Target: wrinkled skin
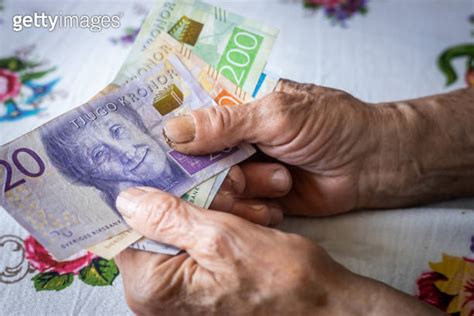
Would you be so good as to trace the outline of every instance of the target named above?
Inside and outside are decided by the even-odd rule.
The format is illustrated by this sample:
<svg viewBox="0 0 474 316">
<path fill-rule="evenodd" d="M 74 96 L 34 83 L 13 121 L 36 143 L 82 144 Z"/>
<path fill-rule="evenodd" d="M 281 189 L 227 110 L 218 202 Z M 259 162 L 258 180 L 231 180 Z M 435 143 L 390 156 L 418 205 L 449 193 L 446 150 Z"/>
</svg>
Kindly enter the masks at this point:
<svg viewBox="0 0 474 316">
<path fill-rule="evenodd" d="M 291 172 L 292 186 L 288 194 L 275 199 L 286 213 L 295 215 L 318 216 L 331 215 L 357 209 L 376 209 L 402 207 L 456 197 L 474 196 L 474 160 L 471 155 L 474 144 L 474 89 L 461 89 L 448 93 L 411 100 L 379 104 L 370 104 L 363 102 L 344 92 L 311 84 L 303 84 L 281 79 L 274 93 L 244 106 L 201 109 L 167 122 L 164 131 L 171 146 L 180 151 L 192 154 L 215 152 L 244 142 L 253 143 L 266 155 Z M 269 184 L 265 175 L 259 176 L 269 164 L 262 163 L 244 176 L 260 179 L 261 187 Z M 248 218 L 249 210 L 238 215 Z M 241 195 L 233 193 L 232 196 L 239 200 Z M 221 205 L 217 203 L 213 209 L 221 209 Z"/>
<path fill-rule="evenodd" d="M 317 272 L 312 270 L 318 266 L 302 265 L 301 262 L 318 261 L 322 273 L 328 270 L 343 271 L 342 267 L 336 264 L 319 248 L 310 242 L 296 235 L 291 235 L 250 224 L 236 217 L 200 209 L 183 203 L 177 199 L 160 195 L 164 193 L 151 191 L 147 193 L 139 193 L 147 214 L 142 217 L 135 216 L 129 224 L 150 228 L 145 233 L 155 235 L 155 229 L 162 231 L 173 228 L 169 238 L 177 238 L 174 242 L 189 251 L 173 257 L 133 251 L 128 251 L 120 255 L 116 260 L 122 272 L 127 300 L 132 310 L 138 314 L 166 313 L 172 315 L 178 313 L 219 313 L 225 311 L 242 314 L 259 312 L 271 305 L 284 307 L 286 303 L 281 300 L 281 293 L 291 293 L 284 299 L 288 302 L 306 299 L 307 306 L 300 306 L 301 311 L 309 310 L 321 300 L 325 300 L 328 290 L 322 286 L 310 289 L 299 287 L 305 280 L 317 283 Z M 187 237 L 179 238 L 178 232 L 187 232 Z M 158 204 L 155 199 L 167 202 Z M 339 276 L 336 274 L 331 277 L 338 280 Z M 194 240 L 193 236 L 200 236 Z M 166 238 L 160 233 L 161 238 Z"/>
<path fill-rule="evenodd" d="M 335 262 L 319 247 L 305 238 L 256 225 L 230 214 L 201 209 L 159 190 L 148 188 L 135 188 L 121 193 L 116 205 L 130 226 L 149 238 L 176 245 L 186 251 L 176 256 L 160 255 L 129 249 L 120 254 L 115 260 L 122 274 L 127 302 L 132 310 L 139 315 L 198 315 L 202 314 L 235 315 L 264 314 L 269 315 L 294 313 L 298 315 L 318 314 L 323 315 L 425 315 L 437 312 L 415 299 L 377 282 L 354 274 Z"/>
<path fill-rule="evenodd" d="M 303 238 L 254 224 L 241 218 L 263 225 L 274 225 L 281 221 L 281 212 L 312 216 L 330 215 L 360 208 L 386 208 L 457 196 L 474 195 L 474 179 L 472 153 L 474 143 L 473 110 L 474 90 L 467 89 L 433 97 L 378 106 L 367 104 L 341 91 L 315 86 L 282 81 L 275 92 L 246 106 L 202 109 L 166 122 L 164 133 L 172 147 L 184 153 L 200 154 L 214 152 L 245 142 L 254 143 L 266 156 L 263 161 L 254 161 L 234 167 L 210 210 L 203 210 L 162 192 L 150 188 L 130 189 L 119 195 L 116 206 L 130 226 L 149 238 L 180 247 L 184 252 L 174 257 L 127 250 L 116 258 L 122 274 L 127 302 L 135 313 L 143 315 L 215 314 L 376 315 L 438 315 L 437 311 L 417 300 L 378 282 L 352 273 L 332 260 L 320 247 Z M 273 181 L 277 170 L 281 171 L 277 182 Z M 268 157 L 278 160 L 268 164 Z"/>
<path fill-rule="evenodd" d="M 376 119 L 377 111 L 372 107 L 342 91 L 309 84 L 300 84 L 282 79 L 277 87 L 277 91 L 259 100 L 241 107 L 228 107 L 194 111 L 190 120 L 194 126 L 195 136 L 191 142 L 176 142 L 168 135 L 175 130 L 183 129 L 181 124 L 166 125 L 165 131 L 171 143 L 177 150 L 187 153 L 199 154 L 216 151 L 239 144 L 243 141 L 256 144 L 263 153 L 288 165 L 291 172 L 293 186 L 289 194 L 278 200 L 285 211 L 291 214 L 318 216 L 338 213 L 362 207 L 360 194 L 365 194 L 365 183 L 372 177 L 377 168 L 370 164 L 375 163 L 378 146 Z M 258 177 L 258 168 L 255 168 L 254 177 Z"/>
</svg>

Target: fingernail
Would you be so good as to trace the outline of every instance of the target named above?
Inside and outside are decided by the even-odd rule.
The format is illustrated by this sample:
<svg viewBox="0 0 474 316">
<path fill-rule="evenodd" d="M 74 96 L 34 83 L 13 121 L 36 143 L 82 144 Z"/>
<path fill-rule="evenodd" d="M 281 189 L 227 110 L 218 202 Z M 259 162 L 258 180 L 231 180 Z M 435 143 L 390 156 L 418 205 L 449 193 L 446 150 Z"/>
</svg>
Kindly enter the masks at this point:
<svg viewBox="0 0 474 316">
<path fill-rule="evenodd" d="M 286 191 L 289 189 L 290 183 L 290 177 L 287 171 L 285 170 L 280 168 L 275 170 L 271 178 L 271 183 L 274 189 L 278 191 Z"/>
<path fill-rule="evenodd" d="M 239 195 L 243 192 L 245 188 L 244 183 L 245 185 L 244 180 L 239 179 L 231 172 L 230 172 L 225 179 L 221 187 L 221 190 L 223 190 L 234 193 L 235 195 Z"/>
<path fill-rule="evenodd" d="M 188 115 L 184 115 L 182 116 L 174 117 L 165 122 L 163 132 L 166 138 L 173 143 L 177 144 L 181 144 L 190 142 L 194 140 L 195 134 L 195 130 L 194 121 L 192 117 Z"/>
<path fill-rule="evenodd" d="M 267 207 L 265 205 L 261 205 L 260 204 L 256 205 L 252 205 L 250 206 L 254 211 L 259 212 L 265 212 L 267 211 Z"/>
<path fill-rule="evenodd" d="M 132 217 L 136 211 L 139 202 L 138 198 L 147 192 L 138 188 L 130 188 L 120 193 L 116 200 L 116 207 L 121 214 L 126 217 Z"/>
<path fill-rule="evenodd" d="M 212 207 L 219 210 L 220 211 L 225 212 L 229 212 L 232 208 L 234 203 L 234 199 L 231 193 L 226 191 L 220 191 L 215 197 L 212 203 Z"/>
<path fill-rule="evenodd" d="M 283 215 L 282 209 L 278 207 L 270 207 L 270 212 L 271 216 L 270 225 L 272 227 L 276 226 L 282 223 L 284 218 Z"/>
<path fill-rule="evenodd" d="M 264 226 L 271 226 L 273 219 L 273 215 L 271 209 L 269 208 L 265 205 L 251 205 L 253 206 L 249 206 L 257 213 L 261 213 L 258 215 L 254 214 L 255 217 L 256 215 L 258 219 L 259 217 L 259 223 Z"/>
</svg>

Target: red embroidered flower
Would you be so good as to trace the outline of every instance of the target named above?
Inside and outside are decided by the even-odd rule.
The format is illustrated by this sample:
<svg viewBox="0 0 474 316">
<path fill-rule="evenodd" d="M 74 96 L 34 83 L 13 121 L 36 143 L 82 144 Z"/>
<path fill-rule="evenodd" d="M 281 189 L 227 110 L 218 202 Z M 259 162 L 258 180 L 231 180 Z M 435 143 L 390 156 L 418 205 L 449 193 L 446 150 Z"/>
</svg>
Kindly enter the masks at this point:
<svg viewBox="0 0 474 316">
<path fill-rule="evenodd" d="M 61 262 L 57 261 L 50 255 L 46 249 L 31 236 L 30 236 L 24 240 L 24 244 L 26 252 L 26 257 L 34 268 L 35 268 L 40 272 L 56 272 L 61 275 L 71 273 L 78 274 L 81 269 L 90 264 L 95 255 L 89 252 L 87 254 L 76 259 Z"/>
<path fill-rule="evenodd" d="M 20 92 L 21 82 L 17 74 L 5 69 L 0 69 L 0 102 L 3 102 L 9 99 L 16 97 Z"/>
<path fill-rule="evenodd" d="M 448 306 L 453 297 L 442 292 L 435 286 L 435 282 L 441 280 L 446 280 L 446 277 L 439 273 L 435 272 L 426 272 L 421 275 L 417 281 L 418 291 L 417 297 L 421 300 L 426 302 L 434 306 L 445 312 L 446 312 Z"/>
<path fill-rule="evenodd" d="M 307 0 L 306 2 L 312 5 L 322 5 L 327 8 L 333 8 L 340 4 L 344 2 L 344 0 Z"/>
</svg>

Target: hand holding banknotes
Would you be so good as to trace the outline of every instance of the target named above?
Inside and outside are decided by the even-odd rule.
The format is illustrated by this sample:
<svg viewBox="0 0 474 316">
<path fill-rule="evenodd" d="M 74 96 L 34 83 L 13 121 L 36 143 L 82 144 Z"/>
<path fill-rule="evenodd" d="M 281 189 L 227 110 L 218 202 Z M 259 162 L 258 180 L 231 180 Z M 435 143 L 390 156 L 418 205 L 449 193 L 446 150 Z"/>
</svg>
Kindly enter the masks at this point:
<svg viewBox="0 0 474 316">
<path fill-rule="evenodd" d="M 232 198 L 239 201 L 249 194 L 254 198 L 276 197 L 286 211 L 308 215 L 332 214 L 360 207 L 387 207 L 432 200 L 440 197 L 472 195 L 473 175 L 466 170 L 469 146 L 460 146 L 457 135 L 471 128 L 469 110 L 474 99 L 473 90 L 465 89 L 442 95 L 378 106 L 366 104 L 341 91 L 315 86 L 282 81 L 274 94 L 246 106 L 198 110 L 167 122 L 164 131 L 171 145 L 177 150 L 188 153 L 210 152 L 233 146 L 244 141 L 257 144 L 262 152 L 287 164 L 293 178 L 293 185 L 288 194 L 283 197 L 272 192 L 264 193 L 270 179 L 268 169 L 285 170 L 282 164 L 241 164 L 244 175 L 239 181 L 253 183 L 248 188 L 235 193 Z M 438 311 L 416 299 L 376 281 L 352 273 L 334 261 L 319 247 L 305 238 L 256 225 L 229 214 L 202 209 L 155 189 L 136 188 L 120 193 L 116 206 L 129 225 L 148 238 L 177 246 L 186 251 L 174 257 L 146 253 L 128 249 L 116 258 L 122 273 L 127 300 L 132 309 L 139 314 L 189 314 L 193 313 L 248 314 L 397 315 L 437 315 Z M 398 152 L 402 145 L 409 157 L 436 173 L 424 173 Z M 439 158 L 427 155 L 425 146 L 436 149 Z M 459 128 L 443 129 L 453 123 L 457 121 Z M 431 180 L 423 188 L 424 175 Z M 473 137 L 464 139 L 472 146 Z M 429 137 L 424 133 L 426 129 L 431 131 Z M 220 210 L 216 202 L 213 209 Z"/>
<path fill-rule="evenodd" d="M 274 93 L 244 106 L 236 107 L 221 107 L 203 111 L 196 111 L 165 122 L 164 132 L 169 144 L 177 150 L 185 153 L 198 154 L 213 152 L 237 145 L 242 142 L 254 143 L 266 155 L 290 166 L 293 183 L 292 191 L 277 201 L 287 212 L 311 216 L 333 214 L 365 206 L 361 193 L 367 180 L 371 179 L 376 169 L 366 168 L 377 158 L 372 156 L 377 148 L 375 128 L 370 123 L 375 115 L 370 106 L 342 91 L 311 85 L 300 84 L 285 80 L 281 80 Z M 265 174 L 270 165 L 264 163 L 243 164 L 242 169 L 251 169 L 250 175 L 260 183 L 253 195 L 258 195 L 258 188 L 269 182 Z M 274 198 L 278 196 L 261 194 L 257 197 Z"/>
<path fill-rule="evenodd" d="M 254 224 L 232 215 L 200 208 L 162 191 L 144 187 L 130 189 L 122 193 L 117 200 L 117 206 L 129 225 L 148 238 L 177 246 L 186 251 L 174 256 L 155 254 L 132 249 L 127 249 L 115 258 L 122 275 L 127 303 L 137 315 L 194 315 L 198 314 L 243 315 L 255 314 L 286 315 L 293 313 L 300 315 L 344 315 L 350 311 L 363 315 L 425 315 L 429 312 L 437 313 L 432 307 L 419 303 L 416 299 L 378 282 L 352 273 L 331 259 L 324 250 L 305 238 Z"/>
<path fill-rule="evenodd" d="M 184 116 L 172 119 L 165 124 L 164 132 L 169 144 L 177 150 L 188 154 L 200 154 L 218 151 L 244 142 L 253 143 L 266 155 L 286 165 L 292 176 L 292 188 L 286 196 L 271 200 L 274 206 L 277 201 L 287 214 L 311 216 L 323 216 L 359 209 L 373 209 L 401 207 L 448 198 L 474 195 L 470 146 L 474 145 L 473 133 L 471 101 L 474 97 L 472 89 L 463 89 L 446 94 L 406 101 L 376 104 L 366 103 L 342 91 L 310 84 L 303 84 L 281 79 L 274 92 L 245 106 L 233 107 L 217 107 L 193 111 Z M 255 191 L 244 194 L 273 199 L 276 195 L 266 195 L 258 189 L 268 186 L 268 169 L 270 164 L 253 164 L 241 166 L 250 170 L 245 173 L 260 183 L 254 187 Z"/>
</svg>

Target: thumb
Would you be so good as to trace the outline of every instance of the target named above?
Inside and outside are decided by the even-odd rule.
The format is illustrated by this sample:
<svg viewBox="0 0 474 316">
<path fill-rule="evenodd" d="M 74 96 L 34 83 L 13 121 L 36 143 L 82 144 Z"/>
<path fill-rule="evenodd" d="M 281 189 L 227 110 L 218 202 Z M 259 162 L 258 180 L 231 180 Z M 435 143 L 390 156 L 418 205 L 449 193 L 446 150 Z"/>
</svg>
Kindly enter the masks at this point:
<svg viewBox="0 0 474 316">
<path fill-rule="evenodd" d="M 163 132 L 170 146 L 183 153 L 196 155 L 216 152 L 236 146 L 243 142 L 266 145 L 281 133 L 281 128 L 289 118 L 282 114 L 282 105 L 287 104 L 286 92 L 274 92 L 259 100 L 244 105 L 211 107 L 190 112 L 185 115 L 172 118 L 165 122 Z"/>
<path fill-rule="evenodd" d="M 163 243 L 172 245 L 187 251 L 197 261 L 201 258 L 209 259 L 210 251 L 215 252 L 215 245 L 226 236 L 233 240 L 238 239 L 238 236 L 229 237 L 238 231 L 251 229 L 252 224 L 246 222 L 233 215 L 210 211 L 195 206 L 167 193 L 151 188 L 139 187 L 141 188 L 132 188 L 121 192 L 116 201 L 116 207 L 130 226 L 141 234 L 150 239 Z M 227 228 L 230 226 L 240 227 L 238 230 Z"/>
</svg>

